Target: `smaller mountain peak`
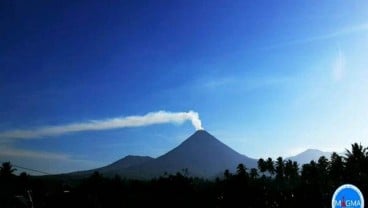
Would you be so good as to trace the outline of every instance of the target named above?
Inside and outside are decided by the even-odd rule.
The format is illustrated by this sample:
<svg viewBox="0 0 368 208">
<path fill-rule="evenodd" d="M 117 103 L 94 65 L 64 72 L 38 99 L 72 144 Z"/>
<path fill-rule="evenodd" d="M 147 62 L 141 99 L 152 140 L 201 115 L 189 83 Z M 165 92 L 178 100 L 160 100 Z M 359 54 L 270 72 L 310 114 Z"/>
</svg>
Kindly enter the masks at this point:
<svg viewBox="0 0 368 208">
<path fill-rule="evenodd" d="M 131 158 L 138 157 L 140 156 L 132 155 L 128 155 L 123 158 Z"/>
<path fill-rule="evenodd" d="M 128 155 L 123 158 L 111 164 L 112 165 L 117 165 L 126 167 L 137 164 L 142 163 L 149 160 L 153 160 L 154 158 L 147 156 L 146 156 Z"/>
<path fill-rule="evenodd" d="M 128 155 L 123 158 L 121 159 L 137 159 L 142 158 L 146 158 L 149 156 L 145 156 L 133 155 Z"/>
<path fill-rule="evenodd" d="M 323 152 L 323 151 L 316 149 L 310 149 L 312 148 L 308 149 L 301 153 L 307 153 L 314 154 L 312 153 L 317 154 L 322 154 Z"/>
<path fill-rule="evenodd" d="M 306 152 L 311 151 L 319 151 L 320 153 L 320 150 L 311 148 L 308 149 L 304 151 Z"/>
</svg>

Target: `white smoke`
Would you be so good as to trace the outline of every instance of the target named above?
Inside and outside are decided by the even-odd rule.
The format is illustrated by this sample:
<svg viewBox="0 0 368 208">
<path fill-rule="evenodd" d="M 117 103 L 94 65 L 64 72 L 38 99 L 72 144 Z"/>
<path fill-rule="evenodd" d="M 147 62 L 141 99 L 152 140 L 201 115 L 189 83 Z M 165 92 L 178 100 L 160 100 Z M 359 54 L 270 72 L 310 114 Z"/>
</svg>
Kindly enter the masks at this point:
<svg viewBox="0 0 368 208">
<path fill-rule="evenodd" d="M 113 129 L 119 128 L 136 127 L 146 126 L 150 125 L 168 123 L 178 123 L 180 124 L 188 120 L 192 121 L 192 124 L 196 130 L 202 130 L 201 120 L 199 118 L 199 114 L 193 111 L 185 112 L 175 112 L 160 111 L 156 112 L 152 112 L 142 116 L 133 116 L 112 118 L 103 120 L 95 120 L 86 122 L 76 123 L 54 126 L 46 126 L 28 130 L 19 129 L 0 132 L 0 138 L 7 139 L 26 139 L 39 138 L 51 136 L 55 136 L 74 132 L 89 131 L 95 131 Z"/>
<path fill-rule="evenodd" d="M 196 112 L 190 111 L 187 113 L 185 113 L 189 116 L 188 119 L 191 120 L 192 124 L 196 130 L 203 130 L 202 124 L 200 118 L 199 119 L 199 114 Z"/>
</svg>

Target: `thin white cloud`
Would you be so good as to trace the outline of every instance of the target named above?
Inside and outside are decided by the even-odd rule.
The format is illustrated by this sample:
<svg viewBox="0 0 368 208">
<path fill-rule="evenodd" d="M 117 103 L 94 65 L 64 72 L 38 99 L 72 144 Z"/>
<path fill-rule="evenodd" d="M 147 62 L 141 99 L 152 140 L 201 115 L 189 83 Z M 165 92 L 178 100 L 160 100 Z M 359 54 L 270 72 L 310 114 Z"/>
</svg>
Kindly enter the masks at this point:
<svg viewBox="0 0 368 208">
<path fill-rule="evenodd" d="M 233 92 L 236 91 L 246 92 L 261 88 L 273 86 L 281 84 L 285 84 L 286 82 L 290 81 L 290 77 L 283 76 L 275 77 L 268 76 L 262 77 L 253 77 L 245 75 L 240 75 L 237 77 L 230 76 L 226 77 L 213 77 L 207 80 L 201 80 L 198 85 L 201 89 L 205 89 L 211 91 L 215 91 L 221 89 L 229 90 Z"/>
<path fill-rule="evenodd" d="M 215 90 L 220 87 L 228 86 L 229 85 L 233 85 L 236 81 L 237 80 L 233 77 L 220 77 L 222 78 L 212 79 L 209 80 L 203 83 L 204 87 L 208 89 Z"/>
<path fill-rule="evenodd" d="M 342 51 L 343 50 L 339 49 L 338 54 L 338 55 L 335 60 L 333 64 L 332 73 L 332 77 L 334 81 L 340 81 L 344 78 L 346 71 L 346 60 L 345 56 Z"/>
<path fill-rule="evenodd" d="M 362 24 L 344 28 L 336 31 L 334 32 L 323 34 L 302 39 L 291 40 L 287 42 L 279 43 L 267 46 L 262 48 L 264 50 L 268 50 L 286 47 L 289 46 L 304 44 L 313 42 L 327 40 L 335 38 L 352 34 L 362 32 L 367 32 L 368 30 L 368 23 L 364 23 L 366 24 Z"/>
<path fill-rule="evenodd" d="M 203 129 L 198 113 L 193 111 L 185 112 L 173 112 L 160 111 L 156 112 L 152 112 L 142 116 L 133 116 L 112 118 L 104 120 L 96 120 L 85 122 L 76 123 L 54 126 L 46 126 L 27 130 L 21 129 L 12 130 L 0 132 L 0 139 L 27 139 L 40 138 L 52 136 L 56 136 L 65 134 L 69 133 L 87 131 L 96 131 L 112 129 L 132 127 L 138 127 L 152 125 L 156 124 L 171 123 L 182 123 L 186 121 L 190 121 L 197 131 L 198 130 Z"/>
</svg>

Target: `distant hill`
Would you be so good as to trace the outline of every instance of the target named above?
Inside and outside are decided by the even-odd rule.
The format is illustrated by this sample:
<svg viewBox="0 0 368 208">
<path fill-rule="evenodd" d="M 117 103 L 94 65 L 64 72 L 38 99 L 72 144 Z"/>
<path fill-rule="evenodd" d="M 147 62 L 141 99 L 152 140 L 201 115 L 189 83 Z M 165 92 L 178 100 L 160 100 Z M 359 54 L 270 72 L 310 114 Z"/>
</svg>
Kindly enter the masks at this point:
<svg viewBox="0 0 368 208">
<path fill-rule="evenodd" d="M 124 170 L 133 166 L 136 166 L 149 161 L 154 160 L 154 158 L 147 156 L 137 156 L 129 155 L 109 165 L 99 168 L 84 171 L 80 171 L 71 173 L 73 175 L 89 175 L 96 171 L 103 174 L 104 175 L 109 176 L 113 176 Z"/>
<path fill-rule="evenodd" d="M 321 156 L 325 156 L 328 160 L 329 159 L 332 153 L 328 152 L 324 152 L 316 149 L 307 149 L 307 150 L 294 156 L 286 158 L 287 159 L 294 160 L 292 161 L 297 161 L 300 165 L 308 163 L 313 160 L 317 162 L 318 160 Z"/>
</svg>

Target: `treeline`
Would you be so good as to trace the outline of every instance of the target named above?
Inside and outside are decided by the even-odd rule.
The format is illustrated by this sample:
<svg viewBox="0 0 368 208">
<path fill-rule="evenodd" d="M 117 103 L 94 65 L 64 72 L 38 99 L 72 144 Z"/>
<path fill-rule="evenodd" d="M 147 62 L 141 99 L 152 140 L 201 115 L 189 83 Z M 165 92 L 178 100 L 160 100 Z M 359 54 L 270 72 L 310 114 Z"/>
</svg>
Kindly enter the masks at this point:
<svg viewBox="0 0 368 208">
<path fill-rule="evenodd" d="M 333 153 L 330 158 L 321 157 L 317 160 L 301 166 L 294 161 L 286 160 L 280 157 L 275 160 L 270 158 L 258 160 L 258 168 L 249 169 L 243 164 L 238 165 L 235 173 L 225 169 L 223 176 L 212 180 L 207 180 L 188 176 L 186 171 L 180 172 L 174 175 L 166 175 L 147 181 L 131 180 L 123 179 L 118 176 L 111 178 L 107 178 L 96 172 L 88 178 L 82 179 L 76 179 L 32 177 L 23 172 L 19 177 L 13 174 L 14 170 L 10 163 L 4 163 L 0 169 L 0 207 L 118 207 L 233 207 L 238 206 L 249 207 L 330 207 L 332 194 L 338 186 L 347 183 L 355 184 L 366 197 L 368 193 L 368 149 L 356 143 L 351 146 L 351 150 L 347 150 L 343 156 Z"/>
</svg>

